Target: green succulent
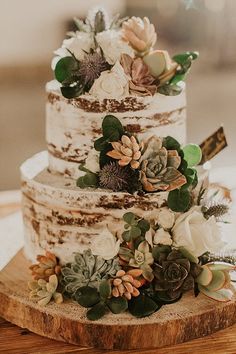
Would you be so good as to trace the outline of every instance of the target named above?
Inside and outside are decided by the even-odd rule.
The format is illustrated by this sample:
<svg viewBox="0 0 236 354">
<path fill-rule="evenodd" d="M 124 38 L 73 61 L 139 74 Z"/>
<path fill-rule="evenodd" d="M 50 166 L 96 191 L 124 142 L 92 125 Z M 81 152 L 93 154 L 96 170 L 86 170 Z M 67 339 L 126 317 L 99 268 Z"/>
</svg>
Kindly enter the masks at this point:
<svg viewBox="0 0 236 354">
<path fill-rule="evenodd" d="M 205 295 L 215 300 L 223 302 L 230 301 L 232 298 L 234 292 L 231 287 L 231 280 L 229 272 L 235 270 L 236 266 L 230 264 L 224 263 L 209 263 L 202 266 L 202 270 L 200 274 L 197 278 L 196 281 L 198 285 L 199 291 Z"/>
<path fill-rule="evenodd" d="M 149 245 L 147 241 L 142 241 L 134 251 L 124 247 L 122 247 L 121 246 L 119 255 L 124 261 L 128 262 L 129 266 L 140 269 L 143 271 L 142 276 L 147 280 L 150 282 L 152 281 L 154 277 L 153 275 L 153 271 L 151 267 L 154 261 L 153 255 L 150 251 L 150 249 Z"/>
<path fill-rule="evenodd" d="M 63 299 L 62 294 L 56 291 L 58 287 L 58 279 L 56 275 L 54 274 L 49 277 L 49 281 L 47 282 L 46 280 L 42 279 L 31 281 L 27 284 L 30 290 L 30 298 L 33 299 L 37 300 L 37 303 L 41 306 L 45 306 L 52 300 L 53 300 L 58 304 L 63 302 Z"/>
<path fill-rule="evenodd" d="M 64 288 L 67 293 L 73 296 L 78 289 L 84 286 L 90 285 L 91 287 L 98 288 L 102 280 L 105 280 L 115 275 L 120 268 L 118 262 L 118 257 L 111 260 L 105 260 L 99 256 L 94 256 L 91 252 L 91 250 L 87 250 L 82 254 L 76 253 L 74 258 L 74 262 L 66 265 L 61 269 L 62 279 L 62 284 Z"/>
</svg>

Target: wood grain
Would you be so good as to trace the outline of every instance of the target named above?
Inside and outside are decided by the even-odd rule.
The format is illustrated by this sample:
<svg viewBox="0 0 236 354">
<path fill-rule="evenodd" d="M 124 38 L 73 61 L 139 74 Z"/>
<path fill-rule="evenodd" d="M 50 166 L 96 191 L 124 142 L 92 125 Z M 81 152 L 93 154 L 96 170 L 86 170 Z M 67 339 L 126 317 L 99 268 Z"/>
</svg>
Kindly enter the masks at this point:
<svg viewBox="0 0 236 354">
<path fill-rule="evenodd" d="M 236 300 L 224 304 L 215 302 L 200 295 L 196 301 L 192 294 L 187 294 L 180 302 L 163 307 L 160 311 L 144 319 L 137 319 L 127 314 L 115 315 L 108 315 L 101 320 L 94 322 L 86 320 L 85 310 L 76 304 L 70 302 L 61 305 L 51 304 L 44 309 L 28 299 L 27 282 L 30 278 L 28 269 L 29 264 L 20 251 L 0 274 L 0 315 L 9 321 L 43 336 L 83 346 L 110 349 L 143 349 L 161 347 L 180 343 L 194 338 L 201 337 L 227 327 L 236 322 Z"/>
</svg>

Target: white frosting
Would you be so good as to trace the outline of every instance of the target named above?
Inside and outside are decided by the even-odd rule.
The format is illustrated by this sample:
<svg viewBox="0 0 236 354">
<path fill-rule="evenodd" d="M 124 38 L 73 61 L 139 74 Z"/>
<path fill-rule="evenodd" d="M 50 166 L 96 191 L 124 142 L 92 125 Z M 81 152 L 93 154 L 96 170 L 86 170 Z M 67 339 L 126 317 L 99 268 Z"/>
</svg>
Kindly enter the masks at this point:
<svg viewBox="0 0 236 354">
<path fill-rule="evenodd" d="M 152 135 L 163 136 L 171 135 L 183 144 L 186 142 L 186 101 L 185 90 L 179 96 L 166 96 L 157 94 L 153 97 L 136 97 L 128 96 L 123 100 L 118 101 L 112 100 L 108 102 L 107 100 L 98 101 L 89 94 L 80 96 L 80 100 L 86 100 L 86 105 L 95 104 L 100 107 L 106 103 L 106 107 L 103 112 L 88 112 L 79 107 L 77 100 L 67 100 L 55 89 L 54 82 L 47 84 L 47 91 L 55 96 L 55 100 L 47 103 L 46 112 L 46 139 L 48 144 L 49 154 L 49 168 L 51 172 L 58 172 L 76 178 L 82 174 L 78 169 L 79 164 L 85 162 L 88 154 L 93 148 L 94 141 L 101 136 L 101 130 L 102 118 L 107 114 L 113 114 L 120 120 L 123 125 L 132 128 L 139 127 L 138 139 L 142 140 Z M 114 103 L 119 104 L 123 111 L 119 112 L 114 111 Z M 125 108 L 125 104 L 131 105 L 125 99 L 134 99 L 132 103 L 132 107 Z M 139 110 L 140 105 L 144 105 L 144 109 Z"/>
<path fill-rule="evenodd" d="M 104 238 L 104 235 L 107 231 L 107 226 L 115 232 L 121 232 L 123 227 L 122 216 L 127 211 L 131 211 L 143 217 L 152 218 L 156 217 L 158 212 L 158 208 L 163 205 L 166 201 L 168 193 L 163 192 L 161 193 L 149 194 L 143 197 L 126 193 L 115 193 L 111 191 L 99 189 L 94 190 L 90 189 L 83 190 L 76 187 L 74 180 L 57 175 L 53 175 L 48 172 L 46 168 L 47 164 L 47 154 L 43 152 L 26 161 L 21 167 L 23 200 L 22 202 L 25 231 L 25 251 L 26 255 L 31 261 L 35 261 L 37 254 L 44 254 L 46 249 L 57 255 L 63 263 L 73 260 L 73 252 L 77 251 L 81 252 L 90 247 L 96 254 L 96 244 L 100 244 L 99 237 Z M 35 171 L 34 175 L 29 171 Z"/>
</svg>

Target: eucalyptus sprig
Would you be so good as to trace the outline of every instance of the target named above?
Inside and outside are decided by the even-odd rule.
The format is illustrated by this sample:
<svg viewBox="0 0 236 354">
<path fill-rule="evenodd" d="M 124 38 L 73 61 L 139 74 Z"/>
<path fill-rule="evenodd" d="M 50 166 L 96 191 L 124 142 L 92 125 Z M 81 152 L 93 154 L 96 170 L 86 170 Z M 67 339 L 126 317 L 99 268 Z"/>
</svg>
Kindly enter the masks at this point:
<svg viewBox="0 0 236 354">
<path fill-rule="evenodd" d="M 125 223 L 124 227 L 125 231 L 122 233 L 122 237 L 125 242 L 129 242 L 138 238 L 143 239 L 145 239 L 145 235 L 146 233 L 150 228 L 150 223 L 146 220 L 142 218 L 139 217 L 131 212 L 130 212 L 123 214 L 123 219 Z"/>
<path fill-rule="evenodd" d="M 78 187 L 82 188 L 83 189 L 89 187 L 95 188 L 99 186 L 99 179 L 98 174 L 94 173 L 87 169 L 86 169 L 84 165 L 80 165 L 78 169 L 86 173 L 84 176 L 78 178 L 76 183 Z"/>
</svg>

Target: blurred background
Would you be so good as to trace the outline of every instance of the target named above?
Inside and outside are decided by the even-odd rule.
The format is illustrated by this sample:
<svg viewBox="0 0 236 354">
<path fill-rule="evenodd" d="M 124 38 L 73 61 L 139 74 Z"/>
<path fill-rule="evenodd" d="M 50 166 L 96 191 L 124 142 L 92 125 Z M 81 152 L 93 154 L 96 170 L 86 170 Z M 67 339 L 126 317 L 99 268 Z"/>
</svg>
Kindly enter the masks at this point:
<svg viewBox="0 0 236 354">
<path fill-rule="evenodd" d="M 193 68 L 187 82 L 188 110 L 188 140 L 199 143 L 223 124 L 226 132 L 229 145 L 213 162 L 213 166 L 228 166 L 236 163 L 236 0 L 108 0 L 104 1 L 86 0 L 42 0 L 38 1 L 26 0 L 1 0 L 0 23 L 0 179 L 0 190 L 20 188 L 19 167 L 22 161 L 40 150 L 45 149 L 45 83 L 53 78 L 50 63 L 53 56 L 53 50 L 58 48 L 65 37 L 65 33 L 71 28 L 73 17 L 85 17 L 88 9 L 95 5 L 101 5 L 107 8 L 110 14 L 118 12 L 122 15 L 148 16 L 156 26 L 158 37 L 157 47 L 161 49 L 168 49 L 172 55 L 187 50 L 200 50 L 200 58 Z"/>
</svg>

